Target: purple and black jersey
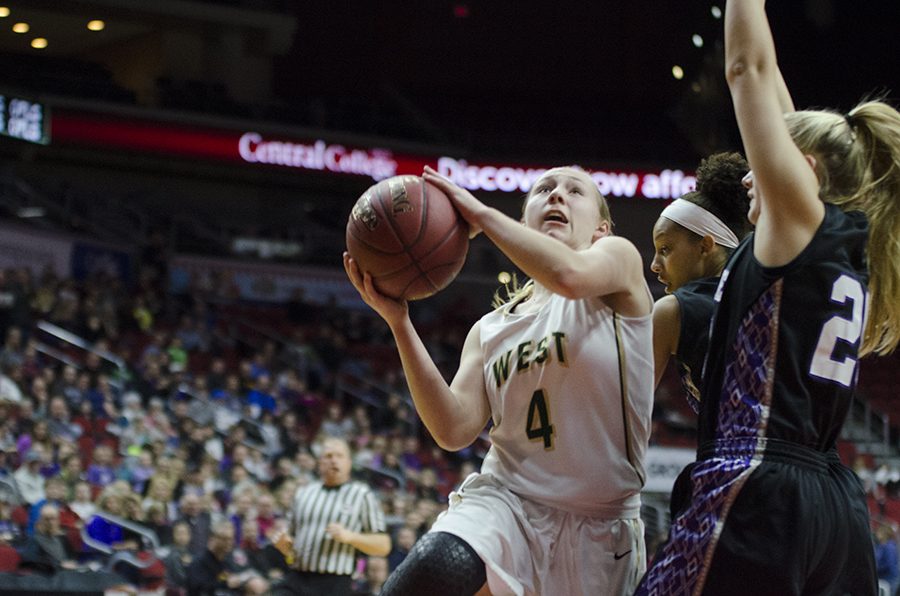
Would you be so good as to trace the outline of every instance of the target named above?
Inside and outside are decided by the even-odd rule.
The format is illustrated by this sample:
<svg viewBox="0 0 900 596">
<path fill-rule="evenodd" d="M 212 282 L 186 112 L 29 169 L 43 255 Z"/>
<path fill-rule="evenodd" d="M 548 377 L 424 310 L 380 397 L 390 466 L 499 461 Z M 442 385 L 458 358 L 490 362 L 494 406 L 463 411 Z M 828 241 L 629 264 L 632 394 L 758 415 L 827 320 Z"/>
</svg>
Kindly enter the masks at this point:
<svg viewBox="0 0 900 596">
<path fill-rule="evenodd" d="M 789 265 L 772 268 L 762 266 L 753 255 L 753 234 L 737 248 L 721 276 L 701 389 L 698 462 L 690 469 L 690 502 L 673 521 L 669 536 L 636 594 L 739 594 L 874 593 L 875 575 L 865 496 L 857 480 L 838 460 L 834 447 L 850 406 L 857 375 L 857 360 L 863 332 L 868 275 L 865 251 L 869 226 L 864 215 L 827 205 L 825 217 L 808 246 Z"/>
</svg>

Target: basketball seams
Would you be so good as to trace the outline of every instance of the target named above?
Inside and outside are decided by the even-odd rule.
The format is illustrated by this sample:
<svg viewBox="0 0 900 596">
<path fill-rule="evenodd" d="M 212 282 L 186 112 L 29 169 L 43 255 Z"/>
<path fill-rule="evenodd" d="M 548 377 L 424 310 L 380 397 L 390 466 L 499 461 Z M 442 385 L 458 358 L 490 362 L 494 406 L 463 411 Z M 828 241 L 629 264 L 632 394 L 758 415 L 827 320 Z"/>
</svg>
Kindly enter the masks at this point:
<svg viewBox="0 0 900 596">
<path fill-rule="evenodd" d="M 419 276 L 411 280 L 404 289 L 403 294 L 405 295 L 409 288 L 421 279 L 429 284 L 432 293 L 439 291 L 448 285 L 459 271 L 465 261 L 465 254 L 460 259 L 432 264 L 427 270 L 421 266 L 420 261 L 425 260 L 445 246 L 459 232 L 459 217 L 451 202 L 451 212 L 455 218 L 456 225 L 449 227 L 444 236 L 426 252 L 410 263 L 419 271 Z M 427 199 L 426 189 L 428 184 L 422 179 L 422 221 L 416 243 L 427 232 L 426 228 L 428 223 L 427 212 L 430 203 Z M 444 268 L 450 268 L 455 273 L 442 285 L 431 278 Z"/>
<path fill-rule="evenodd" d="M 390 228 L 398 242 L 403 248 L 403 252 L 407 254 L 411 260 L 415 261 L 413 256 L 411 250 L 422 238 L 427 222 L 427 203 L 423 181 L 422 187 L 419 194 L 419 203 L 420 219 L 418 229 L 414 239 L 410 243 L 405 242 L 399 231 L 401 227 L 394 217 L 393 209 L 388 208 L 393 199 L 389 193 L 389 187 L 386 186 L 381 189 L 387 191 L 387 199 L 382 198 L 384 193 L 379 193 L 379 199 L 378 203 L 382 210 L 385 216 L 385 220 L 389 222 Z"/>
<path fill-rule="evenodd" d="M 412 255 L 409 254 L 409 247 L 403 238 L 400 232 L 400 227 L 395 220 L 392 212 L 391 205 L 392 200 L 389 187 L 385 186 L 378 189 L 376 205 L 380 212 L 381 219 L 388 227 L 397 243 L 401 248 L 401 250 L 392 254 L 397 255 L 404 253 L 412 259 Z"/>
<path fill-rule="evenodd" d="M 393 252 L 387 251 L 363 239 L 356 235 L 355 231 L 354 229 L 351 233 L 353 240 L 357 242 L 371 252 L 377 253 L 384 256 L 395 256 L 403 254 L 407 252 L 405 249 Z"/>
<path fill-rule="evenodd" d="M 408 253 L 404 244 L 399 236 L 393 226 L 387 225 L 397 243 L 401 248 L 397 251 L 389 251 L 370 242 L 364 239 L 364 236 L 371 234 L 375 230 L 369 230 L 361 220 L 351 220 L 352 225 L 350 229 L 353 239 L 368 250 L 384 256 L 397 256 L 401 254 Z M 381 199 L 381 192 L 377 192 L 376 196 L 370 198 L 370 205 L 377 210 L 377 219 L 384 222 L 390 219 Z"/>
<path fill-rule="evenodd" d="M 443 268 L 452 268 L 455 272 L 451 279 L 447 281 L 447 284 L 452 280 L 462 267 L 466 259 L 466 252 L 462 257 L 455 260 L 451 260 L 446 262 L 440 262 L 432 266 L 426 271 L 422 272 L 437 292 L 447 285 L 440 285 L 436 283 L 431 279 L 430 275 Z M 458 227 L 454 227 L 449 228 L 445 236 L 427 254 L 422 256 L 423 260 L 443 248 L 451 239 L 452 241 L 458 232 Z M 466 245 L 468 239 L 465 237 Z"/>
<path fill-rule="evenodd" d="M 423 179 L 419 178 L 420 183 L 419 194 L 419 226 L 414 239 L 408 243 L 404 241 L 399 231 L 401 227 L 395 219 L 393 211 L 387 207 L 393 199 L 387 186 L 381 188 L 378 194 L 378 205 L 385 216 L 384 219 L 388 224 L 394 236 L 403 249 L 395 255 L 405 253 L 410 261 L 398 270 L 379 275 L 374 280 L 385 280 L 396 276 L 412 267 L 419 273 L 402 288 L 401 296 L 406 296 L 409 288 L 423 278 L 430 284 L 432 292 L 439 290 L 427 275 L 413 254 L 412 250 L 421 240 L 426 231 L 428 210 L 428 198 L 426 192 L 426 184 Z"/>
<path fill-rule="evenodd" d="M 348 249 L 361 268 L 371 274 L 376 286 L 387 295 L 410 300 L 425 298 L 446 287 L 459 272 L 464 264 L 468 250 L 468 232 L 453 204 L 437 187 L 430 187 L 421 177 L 400 176 L 377 183 L 360 198 L 368 197 L 368 204 L 355 206 L 347 232 Z M 404 234 L 412 236 L 407 242 L 404 238 Z"/>
<path fill-rule="evenodd" d="M 420 211 L 421 211 L 419 228 L 416 237 L 410 245 L 411 248 L 420 242 L 427 229 L 428 221 L 428 214 L 430 203 L 427 192 L 427 183 L 421 178 L 417 178 L 420 182 Z"/>
</svg>

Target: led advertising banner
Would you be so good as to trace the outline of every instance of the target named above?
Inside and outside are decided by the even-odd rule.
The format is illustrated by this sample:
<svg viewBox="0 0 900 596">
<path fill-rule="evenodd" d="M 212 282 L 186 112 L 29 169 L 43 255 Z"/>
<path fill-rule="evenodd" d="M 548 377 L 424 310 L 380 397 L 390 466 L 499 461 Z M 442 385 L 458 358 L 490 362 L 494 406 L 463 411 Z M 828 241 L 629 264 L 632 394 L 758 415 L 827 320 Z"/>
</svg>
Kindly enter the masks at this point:
<svg viewBox="0 0 900 596">
<path fill-rule="evenodd" d="M 48 108 L 39 102 L 9 94 L 0 94 L 0 135 L 38 144 L 48 144 L 50 140 L 48 133 Z"/>
<path fill-rule="evenodd" d="M 383 147 L 350 146 L 323 138 L 298 139 L 265 134 L 251 130 L 238 131 L 114 116 L 55 110 L 52 119 L 53 143 L 117 149 L 186 158 L 237 163 L 250 167 L 289 168 L 298 170 L 367 177 L 375 181 L 402 174 L 420 175 L 425 165 L 429 165 L 468 190 L 524 194 L 546 169 L 558 164 L 523 165 L 480 161 L 439 154 L 430 155 L 396 152 Z M 607 196 L 631 198 L 673 199 L 695 188 L 695 177 L 676 168 L 664 168 L 657 171 L 600 168 L 587 168 L 601 191 Z"/>
</svg>

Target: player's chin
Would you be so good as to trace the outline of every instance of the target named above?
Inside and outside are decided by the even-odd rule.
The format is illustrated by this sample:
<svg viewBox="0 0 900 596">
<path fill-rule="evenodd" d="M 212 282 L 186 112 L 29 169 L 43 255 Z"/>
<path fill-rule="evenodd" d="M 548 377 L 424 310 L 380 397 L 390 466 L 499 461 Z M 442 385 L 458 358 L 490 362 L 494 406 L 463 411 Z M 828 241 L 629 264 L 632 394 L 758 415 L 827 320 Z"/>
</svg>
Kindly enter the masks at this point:
<svg viewBox="0 0 900 596">
<path fill-rule="evenodd" d="M 561 241 L 565 241 L 567 239 L 567 235 L 561 227 L 557 225 L 544 225 L 540 230 L 543 234 Z"/>
<path fill-rule="evenodd" d="M 750 223 L 755 226 L 759 218 L 760 213 L 757 201 L 757 198 L 753 197 L 749 202 L 747 214 L 747 218 Z"/>
</svg>

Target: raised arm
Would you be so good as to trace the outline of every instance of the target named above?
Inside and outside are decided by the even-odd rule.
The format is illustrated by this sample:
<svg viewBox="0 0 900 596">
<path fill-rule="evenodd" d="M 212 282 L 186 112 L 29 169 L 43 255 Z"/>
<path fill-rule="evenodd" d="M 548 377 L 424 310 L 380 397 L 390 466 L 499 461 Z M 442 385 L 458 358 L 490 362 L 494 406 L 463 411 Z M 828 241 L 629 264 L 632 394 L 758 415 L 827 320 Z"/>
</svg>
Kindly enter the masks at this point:
<svg viewBox="0 0 900 596">
<path fill-rule="evenodd" d="M 439 446 L 452 451 L 461 449 L 472 443 L 484 428 L 490 415 L 490 409 L 484 384 L 478 323 L 473 327 L 464 344 L 459 368 L 451 386 L 447 384 L 410 320 L 406 303 L 383 296 L 375 289 L 370 273 L 362 274 L 353 259 L 344 252 L 344 265 L 349 278 L 367 304 L 379 313 L 389 326 L 396 343 L 404 372 L 417 412 Z"/>
<path fill-rule="evenodd" d="M 782 74 L 779 67 L 777 74 L 776 87 L 777 90 L 779 105 L 783 114 L 794 112 L 795 110 L 794 104 Z"/>
<path fill-rule="evenodd" d="M 818 197 L 818 184 L 813 167 L 815 160 L 802 154 L 790 137 L 783 115 L 793 107 L 777 63 L 773 39 L 765 12 L 764 0 L 729 0 L 726 6 L 725 27 L 726 74 L 741 135 L 753 178 L 752 196 L 759 211 L 756 227 L 754 254 L 765 266 L 785 265 L 798 255 L 809 242 L 824 217 L 824 206 Z"/>
<path fill-rule="evenodd" d="M 528 276 L 551 291 L 569 298 L 602 297 L 616 311 L 626 316 L 641 316 L 651 313 L 652 301 L 643 273 L 643 265 L 639 252 L 631 242 L 621 237 L 609 236 L 600 237 L 588 249 L 576 250 L 558 240 L 526 226 L 501 212 L 482 203 L 467 191 L 452 183 L 427 167 L 424 177 L 451 197 L 462 215 L 469 223 L 474 233 L 482 232 Z"/>
<path fill-rule="evenodd" d="M 600 238 L 585 250 L 575 250 L 560 241 L 525 226 L 495 209 L 489 208 L 478 217 L 484 233 L 527 275 L 555 293 L 574 299 L 589 297 L 620 298 L 631 298 L 634 305 L 623 315 L 636 316 L 649 313 L 652 305 L 643 274 L 640 254 L 631 242 L 621 237 L 609 236 Z"/>
</svg>

